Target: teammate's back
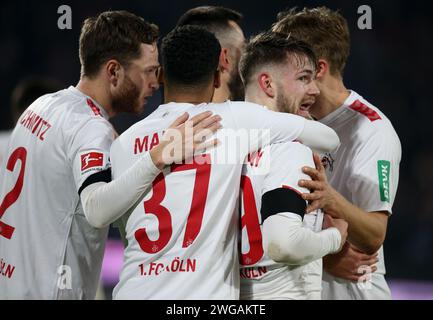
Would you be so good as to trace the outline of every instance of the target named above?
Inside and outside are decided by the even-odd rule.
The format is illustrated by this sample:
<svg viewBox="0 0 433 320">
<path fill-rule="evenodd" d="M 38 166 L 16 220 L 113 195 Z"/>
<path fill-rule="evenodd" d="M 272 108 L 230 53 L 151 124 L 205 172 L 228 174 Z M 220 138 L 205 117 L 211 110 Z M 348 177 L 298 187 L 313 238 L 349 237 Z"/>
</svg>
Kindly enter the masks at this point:
<svg viewBox="0 0 433 320">
<path fill-rule="evenodd" d="M 221 145 L 195 157 L 193 161 L 173 165 L 165 170 L 155 181 L 153 187 L 131 214 L 126 224 L 126 235 L 128 243 L 125 254 L 125 264 L 121 274 L 120 281 L 114 292 L 114 298 L 121 299 L 238 299 L 239 283 L 237 241 L 237 222 L 239 218 L 235 213 L 237 202 L 242 164 L 248 152 L 264 142 L 266 135 L 262 129 L 269 128 L 272 123 L 277 130 L 268 130 L 269 138 L 274 140 L 293 139 L 302 131 L 304 119 L 271 112 L 258 105 L 244 102 L 227 102 L 223 104 L 205 104 L 195 105 L 184 103 L 171 103 L 161 106 L 147 118 L 132 127 L 120 136 L 113 145 L 111 152 L 114 179 L 128 168 L 139 158 L 141 153 L 157 145 L 163 132 L 173 119 L 187 111 L 191 116 L 204 111 L 210 110 L 221 116 L 223 129 L 216 133 Z M 163 289 L 165 283 L 170 283 L 170 290 Z"/>
<path fill-rule="evenodd" d="M 239 290 L 237 248 L 237 222 L 239 218 L 236 209 L 242 164 L 246 155 L 261 146 L 281 141 L 291 141 L 303 137 L 304 130 L 309 131 L 309 126 L 304 118 L 270 111 L 259 105 L 243 102 L 227 102 L 220 104 L 209 104 L 219 81 L 218 61 L 221 49 L 220 44 L 213 34 L 197 26 L 184 26 L 171 31 L 162 42 L 162 59 L 165 79 L 164 98 L 168 103 L 161 106 L 147 118 L 132 127 L 119 137 L 112 146 L 111 155 L 114 181 L 139 158 L 139 154 L 157 146 L 162 134 L 173 119 L 187 111 L 191 116 L 208 109 L 221 116 L 223 129 L 218 132 L 219 146 L 204 152 L 190 161 L 165 168 L 155 180 L 152 189 L 145 192 L 144 198 L 133 205 L 125 226 L 128 245 L 125 252 L 124 263 L 119 283 L 114 290 L 114 298 L 121 299 L 237 299 Z M 337 136 L 331 135 L 331 140 Z"/>
<path fill-rule="evenodd" d="M 109 144 L 114 137 L 114 133 L 109 123 L 102 116 L 101 109 L 73 87 L 51 94 L 45 95 L 34 102 L 21 116 L 16 127 L 12 133 L 7 156 L 3 165 L 7 167 L 1 186 L 0 194 L 2 198 L 0 249 L 2 259 L 9 267 L 10 272 L 4 276 L 0 276 L 0 298 L 13 299 L 94 298 L 94 290 L 90 289 L 98 280 L 100 270 L 96 266 L 102 262 L 104 238 L 108 229 L 97 230 L 91 227 L 87 222 L 80 206 L 77 181 L 82 181 L 87 174 L 74 171 L 75 178 L 70 172 L 77 152 L 83 139 L 92 139 L 93 135 L 90 130 L 107 133 L 112 138 L 93 142 L 100 144 Z M 79 264 L 81 272 L 69 278 L 71 269 L 77 270 Z M 95 241 L 83 241 L 83 233 Z M 103 156 L 99 168 L 108 160 Z M 61 283 L 58 279 L 72 279 Z"/>
</svg>

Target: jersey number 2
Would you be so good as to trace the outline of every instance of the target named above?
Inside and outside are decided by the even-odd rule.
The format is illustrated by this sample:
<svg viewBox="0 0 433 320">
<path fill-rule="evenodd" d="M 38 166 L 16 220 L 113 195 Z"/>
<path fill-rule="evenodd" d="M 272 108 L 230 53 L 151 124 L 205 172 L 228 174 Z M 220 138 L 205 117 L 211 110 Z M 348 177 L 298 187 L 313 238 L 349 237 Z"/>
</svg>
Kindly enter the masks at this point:
<svg viewBox="0 0 433 320">
<path fill-rule="evenodd" d="M 19 175 L 14 187 L 4 198 L 0 206 L 0 219 L 2 218 L 5 212 L 12 204 L 16 202 L 22 190 L 23 185 L 27 153 L 26 149 L 22 147 L 18 147 L 11 155 L 7 163 L 6 169 L 12 172 L 14 171 L 17 161 L 20 160 L 21 164 Z M 1 221 L 0 222 L 0 235 L 10 240 L 14 232 L 15 228 Z"/>
<path fill-rule="evenodd" d="M 208 191 L 211 167 L 210 160 L 210 155 L 204 155 L 194 158 L 193 163 L 187 164 L 173 164 L 171 167 L 171 172 L 191 170 L 196 170 L 196 176 L 194 185 L 192 201 L 186 227 L 183 243 L 183 248 L 190 246 L 197 236 L 201 228 L 203 217 Z M 168 243 L 172 235 L 172 224 L 171 215 L 168 209 L 160 204 L 166 196 L 166 186 L 163 172 L 153 181 L 153 193 L 151 198 L 144 202 L 144 206 L 145 214 L 151 214 L 157 216 L 159 227 L 159 238 L 156 240 L 150 240 L 146 232 L 146 228 L 140 228 L 135 233 L 135 237 L 141 248 L 144 252 L 154 254 L 162 250 Z"/>
</svg>

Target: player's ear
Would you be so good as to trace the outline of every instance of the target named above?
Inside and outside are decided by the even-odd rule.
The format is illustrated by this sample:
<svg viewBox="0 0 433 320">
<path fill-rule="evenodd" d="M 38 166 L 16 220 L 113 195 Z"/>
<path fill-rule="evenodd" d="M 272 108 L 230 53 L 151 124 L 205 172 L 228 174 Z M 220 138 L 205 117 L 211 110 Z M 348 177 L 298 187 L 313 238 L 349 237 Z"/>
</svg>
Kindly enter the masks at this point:
<svg viewBox="0 0 433 320">
<path fill-rule="evenodd" d="M 229 55 L 228 49 L 226 48 L 222 48 L 220 53 L 219 64 L 220 70 L 221 72 L 228 71 L 229 69 L 229 65 L 230 63 L 228 53 Z"/>
<path fill-rule="evenodd" d="M 328 73 L 329 71 L 329 64 L 326 60 L 322 59 L 319 59 L 318 61 L 317 68 L 316 79 L 320 80 L 323 79 L 324 75 Z"/>
<path fill-rule="evenodd" d="M 270 77 L 270 74 L 263 72 L 258 75 L 258 82 L 261 89 L 268 97 L 273 98 L 274 98 L 276 93 L 275 90 L 271 75 Z"/>
<path fill-rule="evenodd" d="M 214 88 L 217 89 L 221 86 L 221 74 L 219 70 L 216 70 L 214 76 Z"/>
<path fill-rule="evenodd" d="M 120 76 L 121 76 L 122 68 L 120 64 L 117 60 L 112 59 L 108 61 L 105 65 L 105 70 L 108 76 L 108 78 L 110 82 L 113 86 L 117 86 L 118 85 Z"/>
</svg>

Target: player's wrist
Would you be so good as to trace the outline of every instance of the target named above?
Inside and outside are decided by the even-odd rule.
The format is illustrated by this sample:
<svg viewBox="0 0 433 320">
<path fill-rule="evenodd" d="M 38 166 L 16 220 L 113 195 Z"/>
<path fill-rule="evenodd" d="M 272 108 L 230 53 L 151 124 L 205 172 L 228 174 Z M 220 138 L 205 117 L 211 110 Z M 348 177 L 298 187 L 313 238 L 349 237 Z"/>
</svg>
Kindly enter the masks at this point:
<svg viewBox="0 0 433 320">
<path fill-rule="evenodd" d="M 347 220 L 347 215 L 346 217 L 347 210 L 345 209 L 346 207 L 347 200 L 340 194 L 335 190 L 331 188 L 330 193 L 331 191 L 332 197 L 331 195 L 331 200 L 325 211 L 329 214 L 334 218 L 342 219 Z"/>
<path fill-rule="evenodd" d="M 163 151 L 164 145 L 165 144 L 161 143 L 150 151 L 150 156 L 152 161 L 156 168 L 157 168 L 160 170 L 162 170 L 167 164 L 164 162 L 163 157 Z"/>
</svg>

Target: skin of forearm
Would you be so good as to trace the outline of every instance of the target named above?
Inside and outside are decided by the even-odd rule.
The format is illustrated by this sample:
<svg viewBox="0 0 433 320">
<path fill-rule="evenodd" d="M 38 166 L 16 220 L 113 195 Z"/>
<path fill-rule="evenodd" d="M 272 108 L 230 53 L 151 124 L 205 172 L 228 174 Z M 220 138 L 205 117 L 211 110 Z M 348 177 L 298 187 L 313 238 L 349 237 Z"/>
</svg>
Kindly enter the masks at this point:
<svg viewBox="0 0 433 320">
<path fill-rule="evenodd" d="M 374 254 L 379 250 L 385 238 L 386 232 L 386 223 L 384 226 L 383 219 L 377 215 L 383 214 L 381 213 L 369 213 L 359 208 L 352 204 L 339 193 L 335 192 L 335 200 L 330 209 L 325 211 L 335 217 L 339 217 L 347 221 L 349 226 L 348 229 L 348 241 L 361 250 L 368 254 Z"/>
</svg>

